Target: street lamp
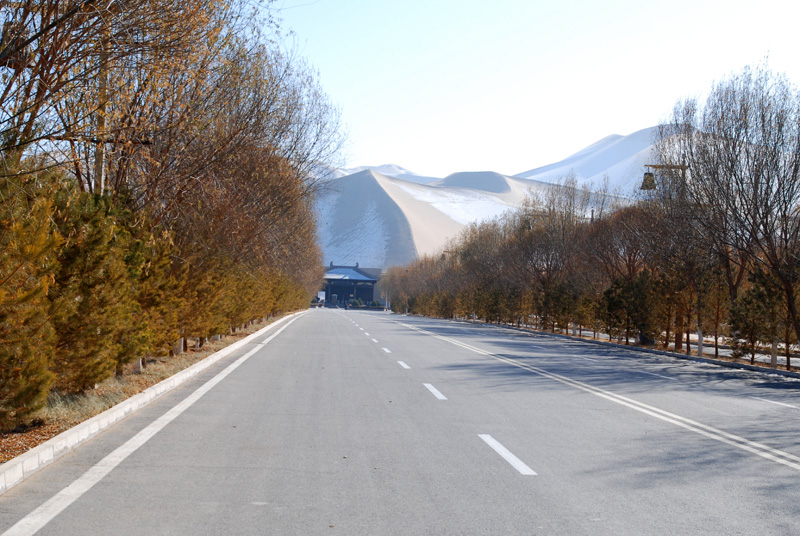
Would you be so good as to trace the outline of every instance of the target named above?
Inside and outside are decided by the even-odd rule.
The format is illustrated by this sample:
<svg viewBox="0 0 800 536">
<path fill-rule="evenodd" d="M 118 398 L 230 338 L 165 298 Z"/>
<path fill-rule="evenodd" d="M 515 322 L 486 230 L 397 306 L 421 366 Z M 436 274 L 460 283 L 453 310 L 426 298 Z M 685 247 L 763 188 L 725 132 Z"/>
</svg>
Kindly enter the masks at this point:
<svg viewBox="0 0 800 536">
<path fill-rule="evenodd" d="M 642 184 L 640 188 L 642 190 L 656 190 L 655 175 L 651 170 L 661 170 L 659 169 L 675 170 L 680 169 L 682 173 L 682 179 L 685 180 L 688 166 L 684 164 L 679 165 L 665 164 L 645 164 L 645 167 L 649 169 L 644 174 Z"/>
</svg>

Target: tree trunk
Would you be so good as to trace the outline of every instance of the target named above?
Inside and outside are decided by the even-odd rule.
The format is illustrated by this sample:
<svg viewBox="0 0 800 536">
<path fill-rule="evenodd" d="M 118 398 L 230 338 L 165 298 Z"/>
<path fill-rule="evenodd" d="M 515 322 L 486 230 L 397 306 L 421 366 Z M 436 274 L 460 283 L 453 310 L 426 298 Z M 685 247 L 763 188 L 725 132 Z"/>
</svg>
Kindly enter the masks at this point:
<svg viewBox="0 0 800 536">
<path fill-rule="evenodd" d="M 721 320 L 721 302 L 719 292 L 717 292 L 716 295 L 715 322 L 714 320 L 714 352 L 715 358 L 719 358 L 719 328 Z"/>
<path fill-rule="evenodd" d="M 664 341 L 664 349 L 668 349 L 671 332 L 671 311 L 668 311 L 666 317 L 666 331 Z"/>
<path fill-rule="evenodd" d="M 703 357 L 703 351 L 704 345 L 702 328 L 698 324 L 697 333 L 698 338 L 697 349 L 698 355 L 699 357 Z"/>
<path fill-rule="evenodd" d="M 787 323 L 785 326 L 784 334 L 785 356 L 787 364 L 789 363 L 790 359 L 790 329 Z"/>
<path fill-rule="evenodd" d="M 794 328 L 796 336 L 800 342 L 800 319 L 798 319 L 798 315 L 794 292 L 794 288 L 790 282 L 784 282 L 784 286 L 787 300 L 789 313 L 791 322 Z M 787 357 L 786 370 L 791 370 L 790 359 L 787 352 Z"/>
<path fill-rule="evenodd" d="M 702 358 L 703 356 L 703 345 L 704 347 L 702 324 L 702 319 L 700 311 L 700 301 L 698 297 L 697 327 L 697 334 L 698 338 L 697 347 L 698 356 Z"/>
<path fill-rule="evenodd" d="M 630 318 L 626 319 L 625 336 L 625 344 L 627 345 L 629 344 L 630 330 Z"/>
<path fill-rule="evenodd" d="M 686 355 L 691 355 L 691 349 L 690 336 L 691 332 L 689 327 L 687 326 L 685 334 L 686 336 Z"/>
<path fill-rule="evenodd" d="M 771 346 L 771 360 L 770 364 L 771 368 L 777 368 L 777 346 L 778 344 L 777 337 L 773 337 L 772 343 Z"/>
</svg>

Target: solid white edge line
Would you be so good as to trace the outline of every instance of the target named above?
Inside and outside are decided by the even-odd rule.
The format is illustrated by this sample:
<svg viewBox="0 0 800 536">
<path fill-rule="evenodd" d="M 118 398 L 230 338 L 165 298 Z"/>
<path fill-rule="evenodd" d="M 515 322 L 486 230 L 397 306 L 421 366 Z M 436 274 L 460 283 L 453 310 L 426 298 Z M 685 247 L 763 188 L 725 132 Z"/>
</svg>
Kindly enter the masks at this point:
<svg viewBox="0 0 800 536">
<path fill-rule="evenodd" d="M 197 401 L 207 392 L 221 381 L 283 331 L 299 317 L 295 317 L 285 324 L 273 335 L 260 343 L 254 348 L 238 359 L 179 403 L 112 452 L 57 494 L 28 514 L 5 532 L 1 536 L 13 536 L 32 535 L 39 531 L 60 513 L 78 499 L 140 447 Z"/>
<path fill-rule="evenodd" d="M 758 397 L 751 397 L 751 398 L 765 402 L 773 404 L 791 408 L 796 409 L 800 409 L 800 407 L 788 404 L 775 401 L 762 398 Z"/>
<path fill-rule="evenodd" d="M 431 384 L 429 383 L 425 383 L 423 384 L 437 399 L 442 400 L 447 400 L 447 398 L 437 389 Z"/>
<path fill-rule="evenodd" d="M 535 476 L 538 474 L 496 440 L 490 434 L 479 434 L 479 437 L 498 454 L 521 474 L 525 476 Z"/>
<path fill-rule="evenodd" d="M 177 373 L 153 385 L 50 439 L 22 454 L 0 465 L 0 495 L 8 491 L 57 459 L 78 447 L 102 431 L 114 425 L 126 416 L 142 409 L 231 354 L 238 351 L 279 326 L 288 319 L 307 312 L 303 311 L 279 319 L 257 331 L 225 347 Z"/>
<path fill-rule="evenodd" d="M 398 364 L 403 368 L 409 370 L 411 367 L 404 362 L 402 361 L 397 361 Z"/>
<path fill-rule="evenodd" d="M 529 365 L 516 360 L 485 351 L 471 345 L 406 324 L 398 322 L 402 326 L 428 335 L 472 351 L 550 379 L 576 388 L 657 418 L 711 439 L 740 449 L 791 468 L 800 471 L 800 457 L 736 435 L 715 428 L 610 391 Z"/>
</svg>

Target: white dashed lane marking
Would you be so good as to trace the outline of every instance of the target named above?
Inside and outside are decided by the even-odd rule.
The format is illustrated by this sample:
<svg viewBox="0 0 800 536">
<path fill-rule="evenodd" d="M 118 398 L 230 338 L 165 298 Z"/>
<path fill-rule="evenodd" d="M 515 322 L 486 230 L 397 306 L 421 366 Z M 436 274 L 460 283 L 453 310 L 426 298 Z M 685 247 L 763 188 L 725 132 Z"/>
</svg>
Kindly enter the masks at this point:
<svg viewBox="0 0 800 536">
<path fill-rule="evenodd" d="M 437 389 L 431 384 L 427 383 L 422 384 L 438 399 L 441 400 L 447 400 L 447 398 Z"/>
<path fill-rule="evenodd" d="M 496 440 L 491 435 L 485 434 L 479 434 L 479 437 L 521 474 L 527 476 L 536 476 L 537 474 L 528 466 Z"/>
</svg>

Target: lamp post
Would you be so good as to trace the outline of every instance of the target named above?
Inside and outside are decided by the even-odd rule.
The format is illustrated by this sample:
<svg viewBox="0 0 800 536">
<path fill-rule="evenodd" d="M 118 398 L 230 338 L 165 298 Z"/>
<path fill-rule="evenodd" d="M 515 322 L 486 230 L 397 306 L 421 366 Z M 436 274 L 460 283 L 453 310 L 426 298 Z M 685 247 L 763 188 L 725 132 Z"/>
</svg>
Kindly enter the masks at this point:
<svg viewBox="0 0 800 536">
<path fill-rule="evenodd" d="M 642 190 L 653 190 L 656 188 L 655 177 L 654 173 L 650 170 L 659 170 L 663 169 L 670 170 L 681 170 L 682 179 L 685 181 L 686 177 L 686 171 L 689 167 L 684 164 L 679 165 L 667 164 L 645 164 L 645 167 L 649 169 L 644 174 L 642 184 L 640 188 Z"/>
</svg>

